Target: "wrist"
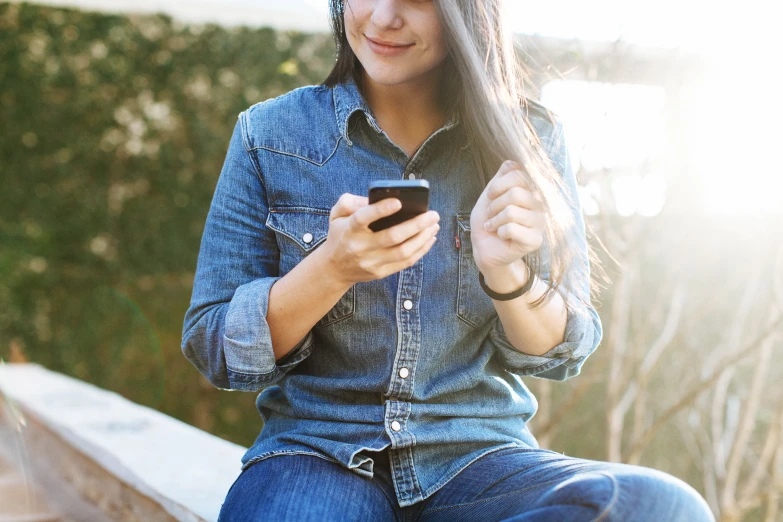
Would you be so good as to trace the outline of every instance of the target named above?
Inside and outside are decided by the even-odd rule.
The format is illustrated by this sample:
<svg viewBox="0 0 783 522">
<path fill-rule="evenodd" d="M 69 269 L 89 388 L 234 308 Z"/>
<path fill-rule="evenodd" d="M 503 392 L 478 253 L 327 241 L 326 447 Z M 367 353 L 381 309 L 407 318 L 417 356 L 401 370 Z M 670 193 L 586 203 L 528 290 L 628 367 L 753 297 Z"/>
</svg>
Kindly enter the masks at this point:
<svg viewBox="0 0 783 522">
<path fill-rule="evenodd" d="M 347 292 L 348 289 L 355 284 L 355 281 L 351 281 L 345 278 L 345 274 L 335 263 L 326 243 L 318 247 L 303 260 L 303 262 L 309 260 L 318 267 L 313 266 L 315 273 L 323 274 L 323 278 L 332 285 L 332 288 L 337 291 Z"/>
<path fill-rule="evenodd" d="M 528 267 L 523 259 L 519 259 L 511 264 L 499 267 L 480 269 L 481 274 L 483 274 L 484 282 L 492 291 L 502 294 L 511 293 L 527 284 L 528 280 Z"/>
</svg>

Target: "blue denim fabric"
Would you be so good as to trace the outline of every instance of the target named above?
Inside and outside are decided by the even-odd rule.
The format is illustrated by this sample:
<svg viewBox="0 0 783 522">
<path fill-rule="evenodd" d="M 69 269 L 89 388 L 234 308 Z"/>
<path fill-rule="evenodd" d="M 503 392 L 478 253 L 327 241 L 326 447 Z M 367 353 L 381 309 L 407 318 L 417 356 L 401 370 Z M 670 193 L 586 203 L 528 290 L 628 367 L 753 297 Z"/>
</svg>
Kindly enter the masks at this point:
<svg viewBox="0 0 783 522">
<path fill-rule="evenodd" d="M 294 455 L 258 462 L 244 470 L 231 487 L 221 507 L 218 522 L 332 522 L 414 522 L 589 522 L 714 522 L 714 517 L 704 499 L 690 485 L 671 475 L 647 467 L 574 458 L 544 449 L 516 447 L 490 452 L 477 459 L 429 498 L 410 506 L 397 506 L 386 450 L 378 454 L 373 479 L 360 477 L 337 464 L 312 456 Z"/>
<path fill-rule="evenodd" d="M 522 354 L 509 343 L 491 299 L 481 290 L 470 242 L 470 213 L 484 187 L 474 168 L 472 145 L 455 114 L 410 157 L 383 132 L 353 81 L 335 87 L 305 86 L 240 112 L 207 218 L 197 266 L 191 303 L 184 320 L 182 348 L 185 355 L 215 387 L 228 390 L 259 391 L 256 405 L 265 426 L 242 460 L 243 467 L 274 455 L 309 454 L 338 463 L 361 476 L 373 477 L 373 459 L 365 453 L 390 448 L 396 496 L 400 506 L 412 505 L 432 495 L 477 457 L 502 448 L 539 447 L 526 424 L 538 409 L 536 400 L 522 380 L 523 375 L 562 381 L 576 375 L 602 338 L 601 320 L 592 305 L 581 314 L 569 312 L 564 341 L 541 356 Z M 408 179 L 410 174 L 431 182 L 430 208 L 439 211 L 441 229 L 433 248 L 413 266 L 383 279 L 355 284 L 286 356 L 276 362 L 266 317 L 270 287 L 327 238 L 330 209 L 344 192 L 365 196 L 371 180 Z M 562 125 L 541 106 L 531 103 L 529 117 L 576 201 L 573 211 L 581 242 L 573 247 L 586 258 L 587 250 L 575 179 L 562 138 Z"/>
</svg>

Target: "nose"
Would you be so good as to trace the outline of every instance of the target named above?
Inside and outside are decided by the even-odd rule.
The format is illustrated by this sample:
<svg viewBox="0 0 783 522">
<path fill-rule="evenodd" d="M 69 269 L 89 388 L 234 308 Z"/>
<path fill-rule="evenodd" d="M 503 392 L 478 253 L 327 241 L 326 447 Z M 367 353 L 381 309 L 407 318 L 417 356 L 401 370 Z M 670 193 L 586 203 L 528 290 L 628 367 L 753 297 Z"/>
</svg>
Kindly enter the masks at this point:
<svg viewBox="0 0 783 522">
<path fill-rule="evenodd" d="M 371 22 L 376 26 L 383 29 L 399 29 L 402 25 L 402 20 L 400 13 L 401 4 L 400 0 L 377 0 L 371 18 Z"/>
</svg>

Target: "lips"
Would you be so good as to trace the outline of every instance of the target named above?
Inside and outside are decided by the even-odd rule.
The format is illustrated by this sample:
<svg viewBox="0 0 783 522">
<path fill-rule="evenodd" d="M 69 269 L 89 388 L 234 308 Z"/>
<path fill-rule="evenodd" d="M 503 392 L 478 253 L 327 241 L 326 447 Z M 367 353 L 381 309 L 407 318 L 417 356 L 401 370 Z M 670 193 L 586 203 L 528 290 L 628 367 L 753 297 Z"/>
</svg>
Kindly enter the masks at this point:
<svg viewBox="0 0 783 522">
<path fill-rule="evenodd" d="M 376 54 L 382 56 L 395 56 L 405 52 L 415 44 L 402 44 L 381 40 L 373 39 L 366 36 L 368 47 Z"/>
<path fill-rule="evenodd" d="M 378 45 L 390 47 L 408 47 L 414 44 L 404 44 L 392 42 L 377 38 L 372 38 L 365 35 L 368 40 Z"/>
</svg>

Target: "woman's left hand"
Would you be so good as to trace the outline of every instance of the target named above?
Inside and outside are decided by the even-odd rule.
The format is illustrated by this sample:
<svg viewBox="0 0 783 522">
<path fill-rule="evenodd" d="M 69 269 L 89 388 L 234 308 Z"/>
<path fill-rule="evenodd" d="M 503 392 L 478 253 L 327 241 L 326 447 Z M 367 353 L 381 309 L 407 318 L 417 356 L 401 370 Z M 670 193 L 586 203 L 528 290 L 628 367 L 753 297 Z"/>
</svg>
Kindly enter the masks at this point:
<svg viewBox="0 0 783 522">
<path fill-rule="evenodd" d="M 474 259 L 480 271 L 486 272 L 505 267 L 519 261 L 523 256 L 540 248 L 545 236 L 545 218 L 542 204 L 530 189 L 519 164 L 510 160 L 503 163 L 500 168 L 484 189 L 471 213 L 471 239 Z"/>
</svg>

